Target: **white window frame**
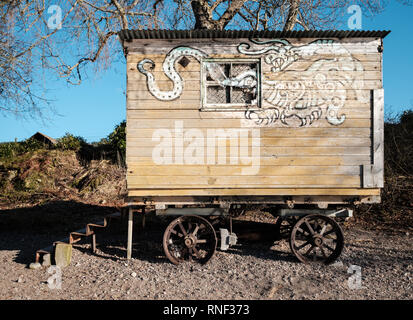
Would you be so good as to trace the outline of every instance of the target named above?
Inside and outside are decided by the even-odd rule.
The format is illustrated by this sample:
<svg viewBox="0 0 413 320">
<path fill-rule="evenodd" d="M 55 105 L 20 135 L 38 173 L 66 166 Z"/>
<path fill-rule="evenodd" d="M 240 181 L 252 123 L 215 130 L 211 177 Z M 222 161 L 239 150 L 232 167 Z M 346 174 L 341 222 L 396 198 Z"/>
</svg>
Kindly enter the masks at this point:
<svg viewBox="0 0 413 320">
<path fill-rule="evenodd" d="M 201 60 L 201 106 L 200 111 L 242 111 L 249 110 L 260 109 L 261 105 L 261 59 L 257 58 L 253 59 L 254 58 L 206 58 Z M 207 86 L 206 79 L 207 73 L 205 64 L 209 62 L 224 63 L 241 63 L 250 64 L 254 63 L 257 65 L 256 72 L 257 86 L 256 88 L 257 92 L 256 103 L 254 104 L 235 103 L 215 104 L 207 104 Z"/>
</svg>

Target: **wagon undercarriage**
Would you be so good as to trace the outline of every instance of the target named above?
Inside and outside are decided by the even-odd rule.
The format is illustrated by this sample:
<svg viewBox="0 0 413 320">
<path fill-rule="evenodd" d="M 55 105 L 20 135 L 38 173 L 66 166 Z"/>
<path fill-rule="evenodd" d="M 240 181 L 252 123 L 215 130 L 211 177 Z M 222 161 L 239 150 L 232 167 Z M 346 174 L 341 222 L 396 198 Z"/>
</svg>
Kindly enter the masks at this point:
<svg viewBox="0 0 413 320">
<path fill-rule="evenodd" d="M 319 209 L 326 205 L 294 204 L 289 202 L 282 205 L 275 205 L 269 202 L 263 205 L 241 202 L 231 203 L 227 201 L 212 205 L 210 203 L 186 204 L 180 199 L 173 204 L 159 203 L 155 207 L 131 202 L 119 212 L 105 217 L 102 223 L 89 223 L 85 229 L 70 233 L 69 238 L 57 241 L 51 246 L 37 251 L 35 264 L 46 266 L 54 263 L 64 266 L 70 263 L 71 251 L 71 245 L 83 238 L 91 238 L 92 253 L 96 252 L 96 228 L 105 228 L 113 218 L 124 222 L 123 218 L 129 210 L 127 244 L 127 259 L 132 257 L 133 218 L 135 214 L 141 215 L 144 227 L 146 213 L 155 211 L 156 215 L 170 218 L 170 223 L 165 229 L 162 243 L 165 254 L 171 263 L 178 264 L 185 261 L 203 264 L 207 263 L 213 256 L 217 248 L 224 251 L 237 244 L 239 238 L 244 237 L 250 231 L 240 230 L 237 224 L 248 209 L 266 211 L 276 218 L 270 230 L 258 230 L 258 237 L 271 235 L 272 241 L 285 240 L 289 243 L 291 252 L 303 263 L 314 262 L 329 264 L 338 258 L 344 246 L 344 239 L 341 229 L 333 218 L 343 218 L 352 216 L 352 210 L 348 208 L 348 204 L 335 205 L 327 204 L 327 208 Z"/>
<path fill-rule="evenodd" d="M 160 203 L 155 204 L 156 215 L 170 217 L 172 220 L 165 230 L 163 238 L 163 248 L 166 256 L 172 263 L 177 264 L 188 261 L 204 264 L 212 258 L 217 248 L 224 251 L 230 247 L 237 244 L 237 230 L 233 226 L 233 219 L 243 215 L 247 209 L 255 208 L 269 212 L 277 219 L 273 229 L 274 240 L 288 240 L 291 251 L 299 261 L 306 263 L 312 262 L 329 264 L 335 261 L 340 255 L 344 245 L 344 237 L 340 227 L 334 218 L 352 217 L 352 211 L 348 205 L 320 202 L 316 205 L 307 203 L 296 204 L 295 202 L 285 199 L 282 205 L 275 205 L 268 198 L 265 204 L 258 205 L 255 197 L 253 203 L 249 203 L 247 198 L 235 203 L 212 198 L 210 203 L 204 203 L 195 205 L 186 203 L 181 199 L 174 204 Z M 133 213 L 140 206 L 130 206 L 129 225 L 128 257 L 131 257 L 132 245 L 132 237 Z M 214 201 L 219 204 L 211 205 Z"/>
</svg>

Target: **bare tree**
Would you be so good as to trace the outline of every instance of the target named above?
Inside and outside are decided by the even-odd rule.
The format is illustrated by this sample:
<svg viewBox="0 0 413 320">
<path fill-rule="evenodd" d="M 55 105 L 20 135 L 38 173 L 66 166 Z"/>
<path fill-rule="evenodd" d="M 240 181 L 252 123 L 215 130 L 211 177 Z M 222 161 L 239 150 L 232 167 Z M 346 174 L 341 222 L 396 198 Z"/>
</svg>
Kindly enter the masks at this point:
<svg viewBox="0 0 413 320">
<path fill-rule="evenodd" d="M 158 0 L 148 1 L 139 0 L 131 1 L 118 0 L 104 1 L 62 0 L 58 1 L 28 0 L 24 1 L 14 0 L 0 0 L 0 112 L 4 114 L 14 114 L 20 116 L 40 116 L 43 109 L 49 104 L 46 89 L 40 79 L 48 77 L 55 77 L 64 78 L 69 84 L 80 84 L 84 73 L 83 69 L 89 62 L 95 62 L 96 70 L 105 69 L 116 59 L 120 57 L 120 47 L 116 37 L 117 32 L 122 29 L 135 28 L 159 28 L 166 27 L 163 23 L 164 17 L 158 10 L 164 3 Z"/>
<path fill-rule="evenodd" d="M 337 27 L 342 21 L 347 7 L 354 4 L 355 0 L 334 0 L 330 1 L 314 0 L 149 0 L 58 0 L 51 1 L 40 0 L 0 0 L 0 109 L 2 113 L 38 115 L 47 102 L 42 84 L 39 80 L 41 75 L 63 78 L 71 84 L 80 84 L 87 65 L 93 65 L 96 70 L 106 69 L 113 61 L 123 56 L 116 35 L 121 29 L 226 29 L 281 30 L 329 28 Z M 384 3 L 379 0 L 358 0 L 365 13 L 373 14 L 382 10 Z"/>
</svg>

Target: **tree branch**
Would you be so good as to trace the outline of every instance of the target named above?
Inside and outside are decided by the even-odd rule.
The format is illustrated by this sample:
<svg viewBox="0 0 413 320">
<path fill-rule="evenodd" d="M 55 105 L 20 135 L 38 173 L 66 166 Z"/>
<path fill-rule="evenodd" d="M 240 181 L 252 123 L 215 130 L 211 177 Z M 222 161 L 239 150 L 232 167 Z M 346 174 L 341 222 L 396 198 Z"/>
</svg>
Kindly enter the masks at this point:
<svg viewBox="0 0 413 320">
<path fill-rule="evenodd" d="M 221 29 L 222 31 L 226 26 L 234 17 L 240 10 L 243 6 L 246 1 L 244 0 L 233 0 L 228 2 L 228 7 L 224 13 L 220 18 L 218 21 L 220 30 Z"/>
</svg>

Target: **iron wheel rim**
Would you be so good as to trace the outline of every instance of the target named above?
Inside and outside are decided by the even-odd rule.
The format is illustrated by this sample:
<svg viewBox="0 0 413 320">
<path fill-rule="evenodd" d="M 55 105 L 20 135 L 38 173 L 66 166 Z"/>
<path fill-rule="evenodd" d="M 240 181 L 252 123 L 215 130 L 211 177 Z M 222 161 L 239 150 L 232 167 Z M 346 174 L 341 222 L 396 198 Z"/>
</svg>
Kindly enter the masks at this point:
<svg viewBox="0 0 413 320">
<path fill-rule="evenodd" d="M 217 243 L 217 239 L 215 231 L 210 222 L 204 218 L 190 215 L 192 216 L 182 216 L 172 221 L 166 229 L 163 238 L 163 248 L 166 256 L 172 263 L 176 265 L 185 261 L 190 261 L 205 264 L 210 260 L 216 251 Z"/>
<path fill-rule="evenodd" d="M 308 215 L 297 221 L 292 230 L 290 238 L 290 247 L 295 256 L 303 263 L 307 263 L 311 262 L 329 264 L 335 261 L 340 255 L 344 246 L 344 237 L 340 226 L 332 219 L 326 216 L 320 215 Z"/>
</svg>

